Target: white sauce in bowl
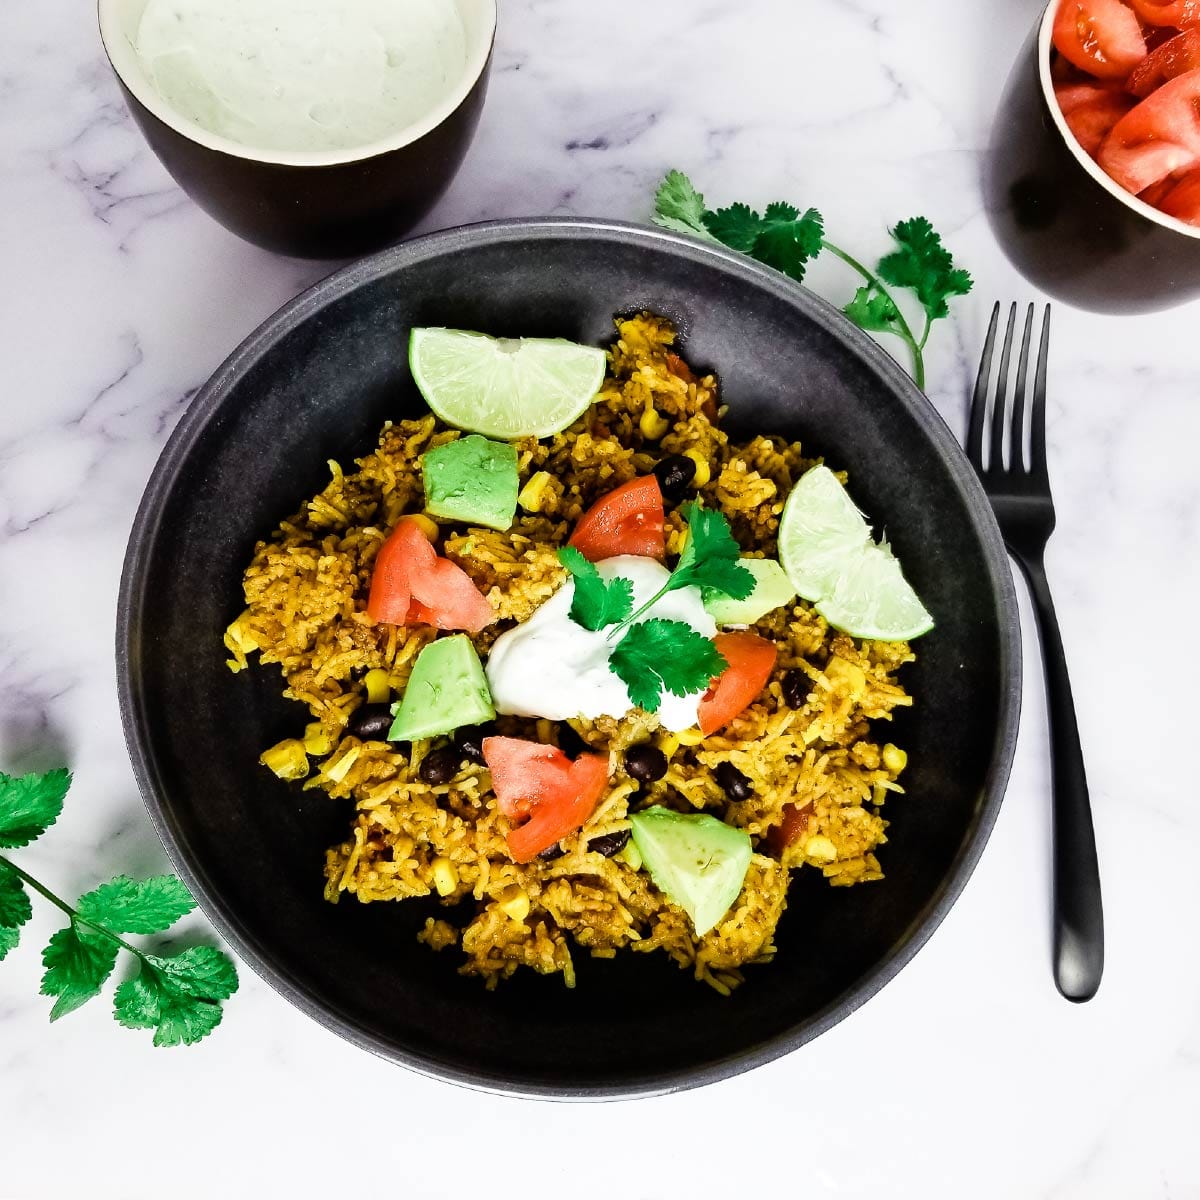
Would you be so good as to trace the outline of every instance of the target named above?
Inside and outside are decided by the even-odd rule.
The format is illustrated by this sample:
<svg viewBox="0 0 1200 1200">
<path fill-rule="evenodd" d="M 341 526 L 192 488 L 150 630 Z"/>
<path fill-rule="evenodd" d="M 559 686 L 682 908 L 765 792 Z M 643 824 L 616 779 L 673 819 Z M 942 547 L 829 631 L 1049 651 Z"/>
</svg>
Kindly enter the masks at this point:
<svg viewBox="0 0 1200 1200">
<path fill-rule="evenodd" d="M 466 33 L 454 0 L 148 0 L 137 31 L 136 50 L 147 77 L 170 107 L 210 132 L 256 149 L 294 151 L 349 149 L 378 141 L 414 122 L 444 100 L 460 82 L 467 66 Z"/>
<path fill-rule="evenodd" d="M 523 624 L 501 635 L 493 645 L 485 669 L 495 708 L 501 713 L 561 720 L 578 717 L 623 716 L 633 709 L 625 686 L 607 664 L 615 642 L 608 640 L 606 630 L 591 632 L 569 619 L 575 584 L 570 580 Z M 651 558 L 624 555 L 595 564 L 605 581 L 620 576 L 632 581 L 635 610 L 652 597 L 668 579 L 671 572 Z M 685 586 L 656 602 L 637 622 L 658 618 L 682 621 L 707 638 L 714 637 L 717 625 L 704 609 L 699 588 Z M 663 727 L 676 732 L 696 725 L 698 703 L 706 688 L 682 698 L 664 692 L 658 715 Z"/>
</svg>

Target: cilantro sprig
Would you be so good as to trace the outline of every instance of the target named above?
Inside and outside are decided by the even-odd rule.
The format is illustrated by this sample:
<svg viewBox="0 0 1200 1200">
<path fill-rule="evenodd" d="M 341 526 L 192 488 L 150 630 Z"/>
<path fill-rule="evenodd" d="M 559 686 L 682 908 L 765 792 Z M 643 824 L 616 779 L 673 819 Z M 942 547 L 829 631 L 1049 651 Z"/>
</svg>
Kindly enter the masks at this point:
<svg viewBox="0 0 1200 1200">
<path fill-rule="evenodd" d="M 600 575 L 596 567 L 575 547 L 567 545 L 558 550 L 558 558 L 571 575 L 574 583 L 574 592 L 569 615 L 577 624 L 590 631 L 597 631 L 609 625 L 623 621 L 631 613 L 633 596 L 632 582 L 620 576 L 606 582 Z"/>
<path fill-rule="evenodd" d="M 968 294 L 974 284 L 968 272 L 956 266 L 930 222 L 922 216 L 900 221 L 891 231 L 897 249 L 881 258 L 874 271 L 824 236 L 824 220 L 816 209 L 801 210 L 780 201 L 767 206 L 762 215 L 741 202 L 718 210 L 708 210 L 701 195 L 684 173 L 672 169 L 657 188 L 655 222 L 660 226 L 720 243 L 744 253 L 802 283 L 808 263 L 825 250 L 839 258 L 865 281 L 842 311 L 863 330 L 893 334 L 907 344 L 912 358 L 914 382 L 925 388 L 924 352 L 933 322 L 949 315 L 948 299 Z M 888 287 L 910 290 L 923 309 L 924 323 L 919 336 L 914 332 Z"/>
<path fill-rule="evenodd" d="M 58 1020 L 98 995 L 114 969 L 122 948 L 136 958 L 140 973 L 116 987 L 113 1016 L 127 1028 L 153 1029 L 155 1046 L 193 1044 L 211 1032 L 222 1019 L 222 1003 L 238 989 L 236 967 L 225 953 L 209 946 L 195 946 L 169 957 L 148 953 L 119 935 L 162 933 L 195 908 L 195 901 L 176 876 L 160 875 L 138 882 L 122 874 L 85 894 L 72 907 L 5 856 L 0 856 L 0 961 L 17 945 L 22 927 L 33 914 L 27 886 L 66 914 L 70 923 L 53 936 L 43 952 L 42 994 L 55 998 L 49 1019 Z M 0 849 L 21 848 L 41 836 L 59 817 L 72 776 L 64 769 L 15 778 L 0 772 Z"/>
<path fill-rule="evenodd" d="M 653 619 L 633 626 L 615 647 L 610 657 L 610 669 L 625 683 L 631 702 L 647 712 L 656 712 L 660 705 L 663 691 L 682 697 L 698 691 L 723 671 L 728 664 L 712 642 L 683 621 Z"/>
</svg>

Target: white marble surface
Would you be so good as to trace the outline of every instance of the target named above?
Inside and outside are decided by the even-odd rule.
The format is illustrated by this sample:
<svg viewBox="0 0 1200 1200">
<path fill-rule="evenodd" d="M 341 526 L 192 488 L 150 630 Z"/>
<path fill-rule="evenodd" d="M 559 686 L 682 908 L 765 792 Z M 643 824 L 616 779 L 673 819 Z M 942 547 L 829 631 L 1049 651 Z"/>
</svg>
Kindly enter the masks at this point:
<svg viewBox="0 0 1200 1200">
<path fill-rule="evenodd" d="M 1028 642 L 1025 716 L 1009 795 L 982 863 L 946 924 L 886 991 L 813 1045 L 754 1074 L 693 1093 L 630 1105 L 564 1107 L 487 1098 L 425 1080 L 374 1060 L 312 1024 L 249 973 L 218 1034 L 191 1051 L 161 1052 L 113 1024 L 102 1002 L 49 1027 L 35 949 L 53 927 L 45 905 L 0 973 L 0 1197 L 376 1193 L 448 1198 L 487 1185 L 498 1198 L 554 1189 L 575 1196 L 661 1197 L 760 1190 L 811 1197 L 1135 1198 L 1200 1196 L 1200 982 L 1195 921 L 1200 908 L 1200 811 L 1190 763 L 1197 656 L 1190 636 L 1200 587 L 1200 368 L 1195 305 L 1159 317 L 1115 320 L 1059 309 L 1054 338 L 1049 439 L 1060 522 L 1050 557 L 1090 771 L 1107 905 L 1108 968 L 1098 999 L 1079 1009 L 1059 1000 L 1049 977 L 1048 768 L 1039 661 Z M 127 529 L 151 465 L 192 392 L 247 331 L 326 268 L 272 257 L 239 242 L 191 206 L 149 153 L 122 108 L 85 1 L 6 0 L 0 67 L 0 767 L 13 771 L 69 760 L 78 778 L 60 826 L 20 860 L 71 895 L 107 873 L 166 867 L 131 778 L 117 715 L 112 652 L 116 588 Z M 990 112 L 1039 0 L 668 0 L 656 5 L 504 0 L 496 72 L 477 145 L 429 228 L 496 216 L 563 213 L 645 219 L 656 178 L 672 164 L 690 171 L 714 199 L 816 203 L 841 241 L 872 255 L 885 248 L 885 223 L 918 210 L 931 215 L 980 284 L 933 341 L 932 398 L 957 428 L 991 299 L 1030 295 L 992 242 L 976 182 Z M 843 297 L 850 282 L 833 269 L 813 275 L 818 289 Z"/>
</svg>

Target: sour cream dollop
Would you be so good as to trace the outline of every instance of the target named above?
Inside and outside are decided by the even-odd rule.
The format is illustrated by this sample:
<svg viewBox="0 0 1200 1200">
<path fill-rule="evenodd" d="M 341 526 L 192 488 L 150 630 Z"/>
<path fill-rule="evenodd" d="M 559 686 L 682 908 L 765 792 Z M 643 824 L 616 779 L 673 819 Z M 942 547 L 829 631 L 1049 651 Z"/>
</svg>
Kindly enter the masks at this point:
<svg viewBox="0 0 1200 1200">
<path fill-rule="evenodd" d="M 493 645 L 485 669 L 495 708 L 501 713 L 558 720 L 623 716 L 634 708 L 624 684 L 610 668 L 608 659 L 615 643 L 607 639 L 607 631 L 587 631 L 568 616 L 574 595 L 574 582 L 570 580 L 523 624 L 500 636 Z M 619 576 L 631 580 L 635 610 L 652 597 L 668 580 L 670 572 L 659 563 L 646 557 L 622 555 L 596 563 L 599 574 L 607 581 Z M 716 634 L 716 624 L 703 607 L 700 589 L 688 586 L 666 594 L 637 620 L 665 619 L 683 622 L 708 639 Z M 657 716 L 664 727 L 675 732 L 696 725 L 698 702 L 705 688 L 681 698 L 665 692 Z"/>
</svg>

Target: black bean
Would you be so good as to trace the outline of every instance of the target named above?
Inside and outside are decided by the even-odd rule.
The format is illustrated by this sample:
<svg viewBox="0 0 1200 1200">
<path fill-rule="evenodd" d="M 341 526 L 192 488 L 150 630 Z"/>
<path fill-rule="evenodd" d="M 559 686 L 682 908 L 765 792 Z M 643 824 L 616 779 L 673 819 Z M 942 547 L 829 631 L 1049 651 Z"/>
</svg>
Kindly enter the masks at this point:
<svg viewBox="0 0 1200 1200">
<path fill-rule="evenodd" d="M 429 752 L 422 761 L 418 770 L 419 777 L 424 783 L 436 785 L 448 783 L 457 775 L 463 756 L 459 749 L 451 745 L 444 745 Z"/>
<path fill-rule="evenodd" d="M 747 800 L 754 794 L 749 778 L 739 771 L 730 762 L 725 761 L 718 765 L 715 772 L 716 781 L 730 800 L 738 802 Z"/>
<path fill-rule="evenodd" d="M 781 682 L 782 693 L 787 704 L 792 708 L 799 708 L 803 706 L 811 690 L 811 683 L 809 677 L 801 670 L 796 667 L 787 671 L 784 675 Z"/>
<path fill-rule="evenodd" d="M 659 462 L 652 471 L 658 480 L 663 496 L 668 502 L 675 503 L 682 499 L 696 472 L 696 464 L 691 458 L 680 455 L 671 455 Z"/>
<path fill-rule="evenodd" d="M 667 760 L 665 754 L 655 746 L 648 744 L 638 744 L 630 747 L 625 754 L 625 769 L 630 776 L 641 783 L 649 783 L 659 780 L 665 775 L 667 768 Z"/>
<path fill-rule="evenodd" d="M 591 839 L 588 843 L 587 849 L 607 857 L 611 857 L 619 853 L 626 845 L 630 838 L 630 831 L 626 829 L 610 834 L 604 835 Z"/>
<path fill-rule="evenodd" d="M 345 732 L 364 740 L 384 740 L 393 722 L 393 716 L 390 705 L 386 703 L 368 704 L 362 705 L 352 713 L 346 725 Z"/>
<path fill-rule="evenodd" d="M 557 859 L 563 856 L 566 852 L 560 842 L 556 842 L 539 853 L 537 858 L 548 861 Z"/>
<path fill-rule="evenodd" d="M 495 735 L 497 731 L 493 722 L 478 725 L 461 727 L 454 732 L 453 737 L 454 744 L 458 749 L 462 757 L 477 764 L 484 764 L 482 745 L 484 739 Z"/>
<path fill-rule="evenodd" d="M 573 727 L 564 722 L 558 725 L 557 732 L 558 747 L 569 757 L 574 758 L 581 753 L 590 749 L 589 745 Z"/>
</svg>

